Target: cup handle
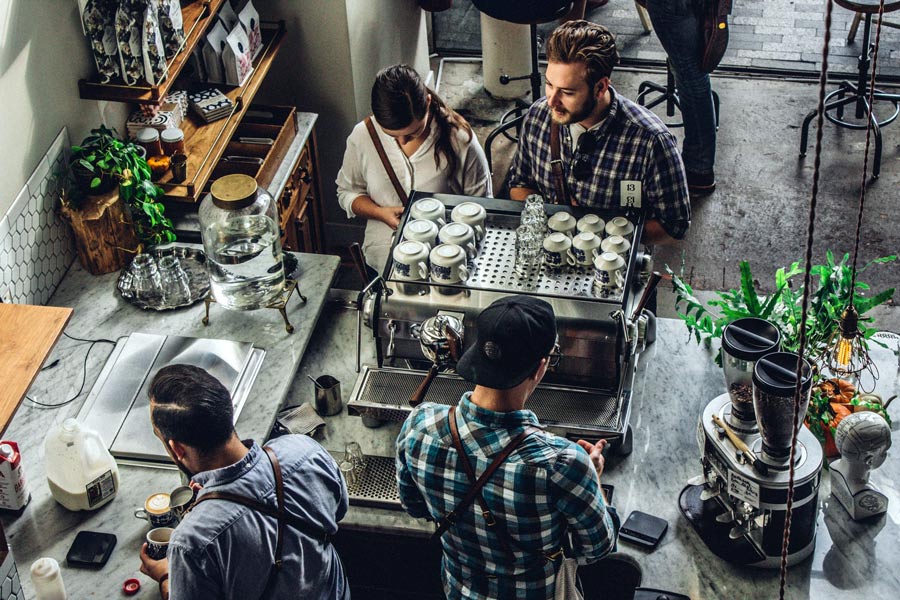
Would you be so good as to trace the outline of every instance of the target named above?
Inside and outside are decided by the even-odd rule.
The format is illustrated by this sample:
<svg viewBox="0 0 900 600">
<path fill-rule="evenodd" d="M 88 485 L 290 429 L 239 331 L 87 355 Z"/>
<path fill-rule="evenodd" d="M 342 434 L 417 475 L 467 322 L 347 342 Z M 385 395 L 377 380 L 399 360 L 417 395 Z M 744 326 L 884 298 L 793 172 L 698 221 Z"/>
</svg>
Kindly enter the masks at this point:
<svg viewBox="0 0 900 600">
<path fill-rule="evenodd" d="M 460 281 L 465 282 L 468 280 L 469 276 L 468 268 L 464 265 L 460 265 L 459 268 Z"/>
<path fill-rule="evenodd" d="M 474 227 L 474 228 L 476 235 L 479 239 L 483 239 L 483 238 L 485 234 L 485 229 L 483 225 L 484 224 L 479 224 Z"/>
<path fill-rule="evenodd" d="M 477 248 L 474 241 L 470 241 L 466 246 L 466 250 L 467 254 L 468 255 L 474 258 L 477 254 Z"/>
<path fill-rule="evenodd" d="M 428 279 L 429 270 L 428 265 L 424 262 L 418 263 L 420 279 Z"/>
<path fill-rule="evenodd" d="M 577 265 L 577 261 L 575 256 L 572 250 L 571 249 L 566 251 L 566 261 L 569 266 L 575 266 Z"/>
<path fill-rule="evenodd" d="M 625 285 L 625 278 L 623 272 L 624 271 L 618 270 L 614 273 L 616 273 L 616 278 L 615 276 L 617 287 L 624 289 Z"/>
<path fill-rule="evenodd" d="M 444 218 L 440 217 L 436 220 L 436 222 L 439 228 L 441 228 L 446 225 L 446 222 Z"/>
<path fill-rule="evenodd" d="M 146 520 L 149 520 L 149 516 L 145 509 L 138 509 L 134 511 L 134 515 L 137 519 L 138 518 Z"/>
</svg>

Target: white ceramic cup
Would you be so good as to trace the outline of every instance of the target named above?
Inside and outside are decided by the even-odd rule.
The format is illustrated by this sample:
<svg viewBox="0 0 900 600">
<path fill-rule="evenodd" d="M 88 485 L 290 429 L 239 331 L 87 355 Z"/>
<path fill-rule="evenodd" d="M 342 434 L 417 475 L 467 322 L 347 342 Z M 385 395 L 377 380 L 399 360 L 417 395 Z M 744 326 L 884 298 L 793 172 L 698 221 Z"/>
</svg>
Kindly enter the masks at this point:
<svg viewBox="0 0 900 600">
<path fill-rule="evenodd" d="M 576 228 L 576 220 L 572 214 L 565 211 L 561 211 L 555 213 L 548 218 L 547 225 L 551 232 L 559 232 L 568 236 L 572 235 Z"/>
<path fill-rule="evenodd" d="M 409 281 L 416 280 L 423 280 L 428 278 L 429 268 L 428 264 L 429 250 L 428 246 L 423 242 L 411 240 L 402 242 L 395 247 L 393 252 L 394 266 L 394 276 L 398 279 Z"/>
<path fill-rule="evenodd" d="M 625 238 L 619 235 L 612 235 L 602 240 L 601 247 L 602 252 L 613 252 L 623 257 L 627 262 L 630 250 L 631 250 L 631 243 Z"/>
<path fill-rule="evenodd" d="M 618 235 L 630 240 L 634 231 L 634 226 L 627 218 L 619 216 L 620 217 L 615 217 L 606 223 L 605 230 L 608 236 Z"/>
<path fill-rule="evenodd" d="M 468 259 L 472 259 L 477 255 L 476 236 L 475 232 L 472 227 L 465 223 L 457 222 L 451 222 L 441 228 L 438 236 L 440 243 L 458 245 L 464 249 Z"/>
<path fill-rule="evenodd" d="M 606 224 L 602 218 L 595 214 L 590 213 L 585 215 L 577 221 L 576 228 L 578 232 L 590 232 L 595 234 L 599 237 L 603 236 L 604 229 Z"/>
<path fill-rule="evenodd" d="M 410 208 L 410 216 L 415 219 L 423 219 L 435 222 L 439 228 L 444 226 L 446 223 L 445 219 L 446 209 L 443 203 L 434 198 L 422 198 L 414 202 Z"/>
<path fill-rule="evenodd" d="M 601 239 L 594 233 L 589 231 L 577 234 L 573 239 L 570 254 L 573 257 L 574 263 L 580 266 L 591 266 L 597 255 L 601 253 Z"/>
<path fill-rule="evenodd" d="M 161 527 L 152 529 L 146 534 L 147 552 L 149 557 L 155 560 L 160 560 L 166 557 L 169 543 L 174 529 L 170 527 Z"/>
<path fill-rule="evenodd" d="M 451 221 L 468 224 L 474 230 L 477 242 L 479 242 L 485 237 L 485 229 L 486 211 L 484 207 L 476 202 L 462 202 L 451 210 Z"/>
<path fill-rule="evenodd" d="M 439 228 L 435 222 L 429 220 L 419 219 L 415 219 L 408 222 L 403 230 L 403 236 L 405 240 L 422 242 L 428 247 L 429 251 L 437 243 L 438 231 Z"/>
<path fill-rule="evenodd" d="M 559 232 L 554 232 L 544 238 L 543 245 L 543 255 L 544 265 L 551 269 L 557 269 L 566 264 L 574 264 L 574 257 L 569 257 L 569 252 L 572 245 L 572 241 L 566 234 Z"/>
<path fill-rule="evenodd" d="M 626 263 L 624 259 L 619 255 L 613 252 L 604 252 L 594 259 L 595 288 L 599 291 L 601 296 L 607 296 L 624 287 L 624 279 Z"/>
<path fill-rule="evenodd" d="M 431 250 L 430 255 L 432 281 L 439 283 L 452 283 L 465 282 L 468 278 L 469 274 L 466 266 L 467 258 L 465 251 L 462 247 L 454 244 L 440 244 Z"/>
</svg>

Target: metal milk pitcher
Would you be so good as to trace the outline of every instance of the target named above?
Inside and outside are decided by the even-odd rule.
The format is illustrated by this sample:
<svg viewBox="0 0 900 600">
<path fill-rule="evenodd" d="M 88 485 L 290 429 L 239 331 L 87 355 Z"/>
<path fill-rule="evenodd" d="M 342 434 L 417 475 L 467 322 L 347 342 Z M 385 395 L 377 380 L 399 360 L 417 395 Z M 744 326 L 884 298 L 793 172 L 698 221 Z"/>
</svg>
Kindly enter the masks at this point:
<svg viewBox="0 0 900 600">
<path fill-rule="evenodd" d="M 317 413 L 321 416 L 332 416 L 340 413 L 342 409 L 342 399 L 341 394 L 340 381 L 329 375 L 323 375 L 317 378 L 308 377 L 315 385 L 315 400 L 314 407 Z"/>
</svg>

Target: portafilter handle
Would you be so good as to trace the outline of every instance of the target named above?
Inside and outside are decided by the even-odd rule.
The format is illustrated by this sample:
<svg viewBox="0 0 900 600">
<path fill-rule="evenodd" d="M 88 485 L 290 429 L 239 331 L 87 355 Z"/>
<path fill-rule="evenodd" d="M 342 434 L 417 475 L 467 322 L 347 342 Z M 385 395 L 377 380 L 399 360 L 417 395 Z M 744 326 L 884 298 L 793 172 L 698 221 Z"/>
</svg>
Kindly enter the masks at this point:
<svg viewBox="0 0 900 600">
<path fill-rule="evenodd" d="M 632 322 L 636 321 L 640 315 L 658 284 L 661 278 L 661 273 L 654 271 L 649 277 L 648 282 L 631 318 Z"/>
<path fill-rule="evenodd" d="M 424 398 L 432 382 L 438 373 L 439 367 L 437 363 L 433 363 L 431 367 L 423 380 L 412 395 L 409 401 L 410 406 L 414 407 L 420 404 Z"/>
</svg>

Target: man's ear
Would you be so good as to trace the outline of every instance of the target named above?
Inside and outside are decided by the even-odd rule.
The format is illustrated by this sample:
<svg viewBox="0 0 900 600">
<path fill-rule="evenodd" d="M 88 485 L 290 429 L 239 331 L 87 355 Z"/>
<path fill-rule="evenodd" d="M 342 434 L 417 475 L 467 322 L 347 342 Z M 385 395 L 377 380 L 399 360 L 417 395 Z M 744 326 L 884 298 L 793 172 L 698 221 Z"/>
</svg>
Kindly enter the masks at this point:
<svg viewBox="0 0 900 600">
<path fill-rule="evenodd" d="M 541 361 L 532 376 L 536 383 L 540 383 L 547 370 L 549 363 L 548 359 L 545 356 Z"/>
<path fill-rule="evenodd" d="M 179 461 L 183 460 L 186 452 L 186 447 L 178 441 L 169 439 L 167 442 L 173 456 Z"/>
<path fill-rule="evenodd" d="M 596 82 L 594 90 L 596 99 L 599 99 L 606 93 L 610 85 L 610 77 L 603 77 L 597 82 Z"/>
</svg>

